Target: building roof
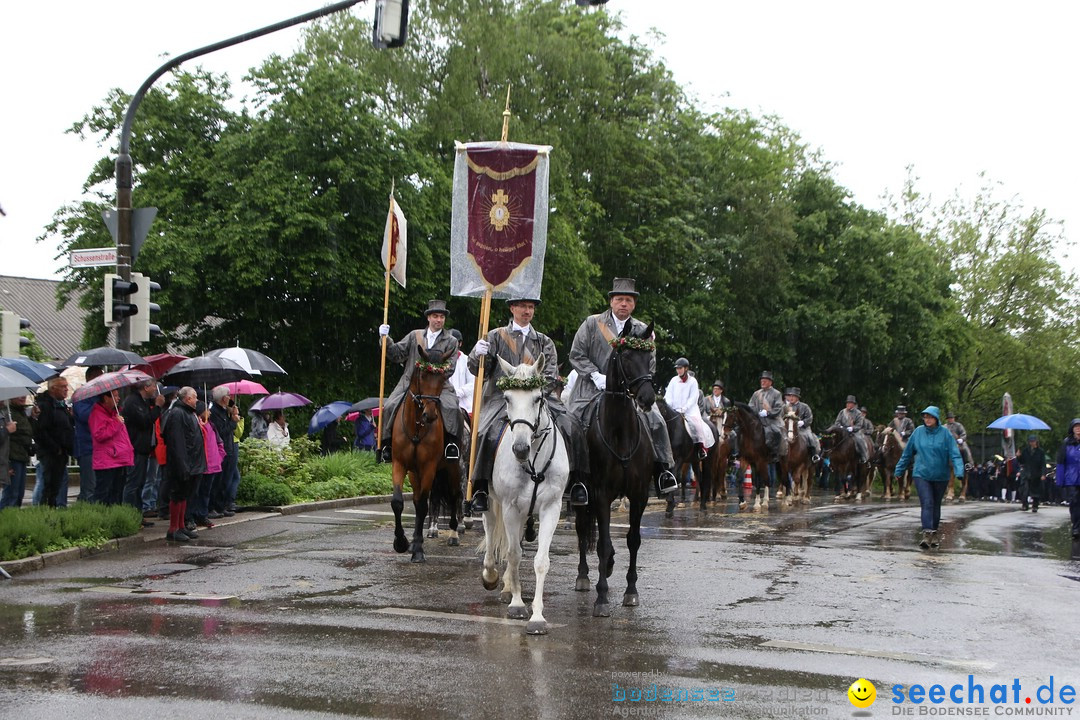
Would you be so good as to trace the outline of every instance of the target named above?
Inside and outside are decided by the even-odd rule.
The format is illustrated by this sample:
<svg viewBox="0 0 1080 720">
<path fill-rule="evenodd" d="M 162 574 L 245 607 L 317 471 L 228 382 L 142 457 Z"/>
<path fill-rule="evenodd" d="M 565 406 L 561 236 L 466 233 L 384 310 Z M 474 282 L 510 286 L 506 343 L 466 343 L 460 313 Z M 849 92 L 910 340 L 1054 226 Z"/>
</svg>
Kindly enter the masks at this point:
<svg viewBox="0 0 1080 720">
<path fill-rule="evenodd" d="M 83 324 L 84 312 L 78 305 L 77 295 L 68 302 L 63 310 L 57 310 L 57 292 L 60 281 L 0 275 L 0 306 L 30 320 L 30 329 L 51 359 L 64 360 L 81 348 L 83 337 Z"/>
</svg>

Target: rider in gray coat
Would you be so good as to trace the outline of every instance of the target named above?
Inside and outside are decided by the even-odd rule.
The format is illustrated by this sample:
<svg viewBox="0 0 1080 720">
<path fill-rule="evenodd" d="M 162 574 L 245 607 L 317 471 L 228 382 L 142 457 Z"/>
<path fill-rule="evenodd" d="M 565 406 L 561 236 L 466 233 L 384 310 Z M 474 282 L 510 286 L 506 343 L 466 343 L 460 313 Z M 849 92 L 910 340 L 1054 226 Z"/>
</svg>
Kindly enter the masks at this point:
<svg viewBox="0 0 1080 720">
<path fill-rule="evenodd" d="M 805 403 L 801 401 L 801 389 L 797 387 L 790 387 L 785 390 L 785 400 L 795 414 L 798 419 L 797 425 L 801 434 L 811 451 L 812 461 L 816 463 L 820 458 L 820 441 L 811 429 L 813 418 L 812 409 Z"/>
<path fill-rule="evenodd" d="M 859 463 L 867 463 L 869 455 L 864 433 L 862 432 L 863 416 L 857 408 L 856 396 L 850 395 L 846 399 L 845 408 L 839 412 L 834 423 L 840 426 L 846 431 L 851 434 L 855 443 Z"/>
<path fill-rule="evenodd" d="M 787 453 L 787 444 L 783 434 L 781 415 L 783 404 L 783 400 L 779 391 L 773 387 L 773 374 L 769 371 L 763 371 L 759 379 L 761 387 L 753 393 L 748 404 L 758 414 L 763 426 L 766 443 L 773 455 L 771 462 L 776 462 Z"/>
<path fill-rule="evenodd" d="M 428 328 L 411 332 L 395 343 L 389 341 L 389 326 L 384 324 L 379 327 L 380 337 L 387 336 L 387 360 L 404 365 L 404 371 L 398 383 L 384 404 L 383 413 L 382 437 L 383 461 L 389 461 L 393 421 L 396 412 L 410 384 L 420 357 L 418 346 L 422 343 L 430 355 L 446 357 L 451 362 L 456 356 L 458 341 L 448 332 L 443 329 L 447 315 L 445 300 L 430 300 L 425 312 L 428 322 Z M 451 383 L 445 382 L 440 397 L 440 406 L 446 442 L 445 455 L 446 459 L 457 459 L 461 456 L 458 444 L 461 428 L 461 420 L 456 393 Z"/>
<path fill-rule="evenodd" d="M 628 278 L 614 278 L 612 290 L 608 293 L 609 310 L 586 318 L 577 331 L 570 352 L 570 363 L 580 376 L 569 398 L 569 409 L 584 426 L 588 428 L 590 409 L 594 401 L 606 387 L 605 374 L 612 350 L 608 341 L 620 334 L 628 321 L 636 334 L 643 333 L 647 326 L 631 316 L 636 306 L 635 280 Z M 651 435 L 658 475 L 657 488 L 660 494 L 673 492 L 679 487 L 671 470 L 674 463 L 667 428 L 658 408 L 654 405 L 644 416 Z M 654 350 L 649 371 L 655 375 L 656 359 Z"/>
</svg>

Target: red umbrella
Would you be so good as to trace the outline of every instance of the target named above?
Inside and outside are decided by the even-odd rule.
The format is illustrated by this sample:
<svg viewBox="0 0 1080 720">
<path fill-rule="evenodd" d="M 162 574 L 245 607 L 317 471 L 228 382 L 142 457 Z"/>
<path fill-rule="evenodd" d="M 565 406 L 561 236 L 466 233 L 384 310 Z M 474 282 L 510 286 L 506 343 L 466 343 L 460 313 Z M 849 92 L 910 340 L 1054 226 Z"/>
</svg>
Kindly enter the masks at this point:
<svg viewBox="0 0 1080 720">
<path fill-rule="evenodd" d="M 79 387 L 72 395 L 72 402 L 77 402 L 105 394 L 112 391 L 140 384 L 147 381 L 153 381 L 154 378 L 138 370 L 122 370 L 118 371 L 105 373 Z"/>
<path fill-rule="evenodd" d="M 146 362 L 139 365 L 129 366 L 129 369 L 139 370 L 159 379 L 175 365 L 189 358 L 183 355 L 166 353 L 161 353 L 145 357 Z"/>
</svg>

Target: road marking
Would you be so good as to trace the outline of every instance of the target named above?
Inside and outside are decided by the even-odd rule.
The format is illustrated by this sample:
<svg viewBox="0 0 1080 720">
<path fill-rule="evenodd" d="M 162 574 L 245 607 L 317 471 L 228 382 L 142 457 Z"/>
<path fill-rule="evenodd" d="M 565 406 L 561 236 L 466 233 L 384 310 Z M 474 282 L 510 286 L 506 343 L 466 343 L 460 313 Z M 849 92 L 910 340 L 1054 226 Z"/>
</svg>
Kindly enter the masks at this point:
<svg viewBox="0 0 1080 720">
<path fill-rule="evenodd" d="M 0 667 L 17 667 L 48 664 L 55 662 L 54 658 L 40 657 L 20 658 L 10 657 L 8 658 L 0 658 Z"/>
<path fill-rule="evenodd" d="M 699 527 L 685 526 L 672 527 L 658 526 L 642 526 L 642 530 L 656 531 L 659 530 L 675 532 L 698 532 L 747 535 L 758 531 L 732 529 L 728 528 Z M 629 528 L 630 524 L 610 523 L 610 527 L 617 528 Z"/>
<path fill-rule="evenodd" d="M 996 667 L 996 663 L 985 661 L 944 658 L 927 654 L 915 654 L 868 650 L 810 643 L 803 643 L 773 640 L 759 644 L 759 647 L 775 648 L 879 658 L 921 663 L 927 662 L 962 669 L 990 670 Z"/>
<path fill-rule="evenodd" d="M 234 595 L 208 595 L 175 591 L 171 592 L 114 586 L 95 586 L 83 589 L 84 592 L 95 592 L 111 594 L 123 594 L 137 596 L 193 601 L 219 601 L 223 602 L 239 599 Z"/>
<path fill-rule="evenodd" d="M 409 617 L 418 617 L 448 620 L 458 620 L 486 624 L 505 625 L 519 627 L 526 623 L 526 620 L 517 620 L 484 616 L 467 615 L 463 614 L 405 608 L 386 607 L 373 610 L 377 613 Z M 564 628 L 567 625 L 548 622 L 548 629 Z"/>
</svg>

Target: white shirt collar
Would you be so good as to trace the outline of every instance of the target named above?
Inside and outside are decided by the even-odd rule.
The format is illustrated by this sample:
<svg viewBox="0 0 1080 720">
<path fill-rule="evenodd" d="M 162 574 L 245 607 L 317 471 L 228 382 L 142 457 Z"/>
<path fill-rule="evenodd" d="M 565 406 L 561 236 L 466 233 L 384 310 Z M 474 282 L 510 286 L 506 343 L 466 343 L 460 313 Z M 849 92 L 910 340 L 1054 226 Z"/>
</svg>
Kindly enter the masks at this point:
<svg viewBox="0 0 1080 720">
<path fill-rule="evenodd" d="M 631 318 L 629 317 L 625 320 L 621 320 L 612 312 L 612 318 L 615 324 L 618 334 L 621 334 L 627 321 Z"/>
<path fill-rule="evenodd" d="M 523 326 L 525 327 L 520 326 L 515 322 L 511 320 L 511 332 L 517 331 L 521 332 L 524 337 L 528 337 L 531 331 L 531 325 Z"/>
<path fill-rule="evenodd" d="M 430 329 L 426 331 L 426 336 L 428 348 L 429 349 L 433 346 L 440 334 L 441 334 L 442 330 L 432 331 Z"/>
</svg>

